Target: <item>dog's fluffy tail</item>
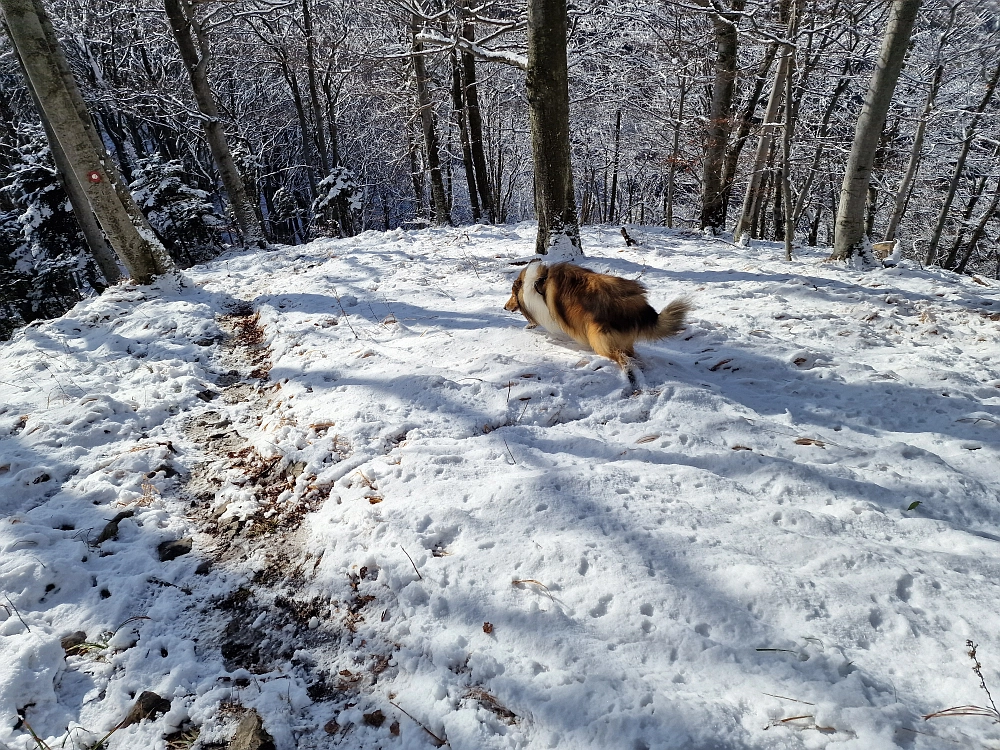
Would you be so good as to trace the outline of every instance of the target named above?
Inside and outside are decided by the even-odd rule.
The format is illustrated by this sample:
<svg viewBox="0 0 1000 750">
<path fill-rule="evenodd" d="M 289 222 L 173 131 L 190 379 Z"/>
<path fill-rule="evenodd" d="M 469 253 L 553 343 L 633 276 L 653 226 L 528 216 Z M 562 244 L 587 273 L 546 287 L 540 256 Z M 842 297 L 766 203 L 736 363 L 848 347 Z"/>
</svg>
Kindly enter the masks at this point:
<svg viewBox="0 0 1000 750">
<path fill-rule="evenodd" d="M 677 335 L 683 328 L 686 314 L 692 309 L 691 303 L 685 299 L 678 299 L 670 303 L 659 313 L 656 325 L 641 337 L 651 340 L 656 340 Z"/>
</svg>

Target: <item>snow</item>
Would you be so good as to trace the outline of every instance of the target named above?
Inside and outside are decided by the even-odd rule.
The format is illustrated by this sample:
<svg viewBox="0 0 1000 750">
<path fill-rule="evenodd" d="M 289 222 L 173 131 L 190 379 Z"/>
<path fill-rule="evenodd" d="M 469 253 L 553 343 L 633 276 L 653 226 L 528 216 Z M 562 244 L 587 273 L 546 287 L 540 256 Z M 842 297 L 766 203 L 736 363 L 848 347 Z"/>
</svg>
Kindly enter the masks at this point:
<svg viewBox="0 0 1000 750">
<path fill-rule="evenodd" d="M 983 716 L 922 719 L 924 714 L 966 704 L 990 706 L 965 650 L 973 640 L 987 686 L 1000 691 L 1000 503 L 1000 373 L 997 366 L 1000 295 L 995 284 L 902 262 L 867 274 L 824 260 L 829 250 L 804 248 L 788 263 L 775 243 L 744 248 L 693 233 L 629 227 L 641 246 L 625 248 L 616 227 L 584 229 L 585 266 L 643 280 L 654 308 L 685 295 L 697 306 L 680 337 L 641 346 L 643 391 L 625 399 L 626 379 L 614 364 L 503 309 L 513 278 L 534 247 L 533 225 L 380 232 L 271 251 L 236 252 L 184 272 L 185 285 L 117 286 L 53 321 L 27 327 L 0 348 L 0 749 L 35 750 L 27 725 L 49 746 L 88 747 L 115 728 L 144 689 L 172 700 L 169 713 L 111 733 L 110 749 L 167 748 L 166 734 L 196 726 L 200 745 L 227 740 L 243 710 L 256 709 L 280 748 L 426 748 L 444 738 L 452 748 L 934 748 L 999 744 L 1000 726 Z M 193 551 L 161 562 L 161 543 L 191 538 Z M 84 630 L 88 645 L 67 657 L 59 639 Z M 116 534 L 97 544 L 107 522 L 126 509 Z"/>
</svg>

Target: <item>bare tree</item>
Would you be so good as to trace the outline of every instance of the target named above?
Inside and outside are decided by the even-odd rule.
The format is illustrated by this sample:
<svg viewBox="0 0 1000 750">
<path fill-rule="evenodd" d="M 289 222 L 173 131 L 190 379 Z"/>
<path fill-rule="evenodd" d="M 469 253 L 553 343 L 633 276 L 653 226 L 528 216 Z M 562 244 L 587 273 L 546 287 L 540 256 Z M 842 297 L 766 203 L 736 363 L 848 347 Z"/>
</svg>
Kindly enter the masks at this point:
<svg viewBox="0 0 1000 750">
<path fill-rule="evenodd" d="M 203 117 L 202 125 L 214 160 L 229 197 L 233 212 L 245 242 L 249 245 L 261 247 L 266 245 L 263 228 L 232 155 L 222 122 L 220 112 L 208 78 L 208 72 L 212 58 L 208 37 L 196 19 L 196 6 L 189 0 L 164 0 L 164 6 L 185 67 L 189 75 L 196 102 Z"/>
<path fill-rule="evenodd" d="M 702 183 L 702 204 L 700 222 L 701 228 L 720 229 L 725 223 L 726 188 L 725 183 L 725 158 L 732 122 L 732 107 L 737 70 L 738 18 L 745 5 L 745 0 L 731 0 L 730 11 L 716 10 L 712 14 L 715 33 L 716 55 L 715 70 L 707 128 Z M 706 0 L 702 5 L 710 5 Z"/>
<path fill-rule="evenodd" d="M 528 58 L 526 84 L 529 111 L 534 170 L 535 208 L 538 224 L 535 253 L 544 254 L 552 252 L 567 256 L 582 255 L 571 160 L 567 48 L 567 15 L 566 0 L 528 0 Z"/>
<path fill-rule="evenodd" d="M 962 144 L 945 199 L 942 204 L 938 219 L 934 227 L 924 262 L 929 265 L 937 261 L 938 247 L 942 233 L 958 188 L 971 147 L 978 136 L 979 125 L 1000 81 L 1000 65 L 997 65 L 970 123 L 964 129 Z M 951 252 L 942 265 L 947 268 L 953 268 L 956 260 L 957 249 Z"/>
<path fill-rule="evenodd" d="M 865 211 L 869 184 L 875 155 L 898 78 L 903 66 L 914 22 L 922 0 L 894 0 L 879 57 L 855 131 L 855 136 L 845 172 L 837 215 L 833 259 L 846 260 L 861 256 L 863 263 L 874 264 L 874 258 L 862 256 L 865 248 Z"/>
<path fill-rule="evenodd" d="M 412 60 L 417 98 L 418 117 L 422 127 L 426 157 L 430 172 L 432 220 L 435 225 L 447 225 L 451 223 L 450 206 L 445 190 L 441 164 L 440 149 L 435 121 L 434 106 L 431 96 L 423 46 L 419 36 L 420 28 L 420 20 L 415 13 L 410 21 L 413 37 L 413 51 Z"/>
</svg>

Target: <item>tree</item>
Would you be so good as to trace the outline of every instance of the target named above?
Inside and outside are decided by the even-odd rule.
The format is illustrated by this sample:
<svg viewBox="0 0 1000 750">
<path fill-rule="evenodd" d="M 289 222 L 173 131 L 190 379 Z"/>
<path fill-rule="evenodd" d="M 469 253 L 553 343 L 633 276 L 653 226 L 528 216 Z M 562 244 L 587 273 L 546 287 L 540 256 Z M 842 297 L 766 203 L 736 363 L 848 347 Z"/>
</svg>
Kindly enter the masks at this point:
<svg viewBox="0 0 1000 750">
<path fill-rule="evenodd" d="M 712 13 L 716 46 L 715 72 L 706 135 L 702 182 L 702 204 L 700 220 L 701 228 L 715 230 L 722 227 L 725 222 L 726 187 L 725 182 L 725 156 L 731 129 L 733 95 L 737 73 L 737 56 L 738 30 L 736 24 L 739 14 L 745 6 L 745 0 L 733 0 L 730 12 L 716 11 Z M 707 1 L 699 4 L 708 5 Z"/>
<path fill-rule="evenodd" d="M 865 244 L 865 211 L 869 184 L 876 152 L 899 75 L 902 69 L 910 40 L 910 35 L 922 0 L 894 0 L 879 56 L 857 124 L 853 143 L 844 176 L 837 216 L 834 249 L 831 259 L 844 260 L 860 257 L 863 264 L 874 264 L 869 245 L 868 257 L 864 257 Z"/>
<path fill-rule="evenodd" d="M 572 168 L 569 126 L 568 64 L 566 42 L 567 17 L 566 0 L 528 0 L 528 58 L 526 82 L 534 169 L 535 210 L 538 222 L 536 253 L 545 255 L 551 252 L 567 256 L 582 256 Z"/>
<path fill-rule="evenodd" d="M 429 84 L 422 44 L 419 39 L 419 18 L 415 13 L 411 20 L 411 28 L 413 36 L 413 53 L 412 60 L 418 107 L 417 115 L 421 124 L 424 139 L 425 153 L 429 167 L 431 184 L 431 218 L 435 225 L 447 225 L 451 223 L 450 208 L 445 189 L 442 173 L 439 145 L 434 110 L 429 88 Z"/>
<path fill-rule="evenodd" d="M 153 276 L 171 270 L 172 264 L 164 248 L 156 241 L 142 215 L 124 186 L 98 137 L 40 0 L 1 0 L 0 5 L 9 35 L 24 66 L 28 81 L 72 172 L 64 178 L 77 181 L 83 189 L 105 234 L 131 276 L 141 283 L 149 283 Z"/>
<path fill-rule="evenodd" d="M 1000 65 L 997 65 L 971 121 L 964 130 L 962 144 L 946 197 L 942 204 L 938 219 L 933 230 L 924 262 L 928 266 L 936 261 L 939 242 L 967 160 L 972 146 L 978 135 L 979 124 L 1000 82 Z M 946 268 L 953 269 L 957 258 L 957 246 L 941 264 Z"/>
<path fill-rule="evenodd" d="M 186 267 L 211 259 L 222 250 L 221 233 L 225 222 L 212 205 L 207 192 L 192 186 L 185 181 L 185 170 L 178 160 L 163 162 L 157 156 L 137 161 L 135 179 L 130 186 L 130 190 L 159 238 L 171 249 L 173 257 Z"/>
<path fill-rule="evenodd" d="M 249 245 L 261 247 L 267 246 L 262 225 L 234 161 L 220 117 L 220 113 L 208 77 L 208 70 L 212 59 L 210 45 L 206 34 L 196 18 L 194 3 L 189 0 L 164 0 L 164 6 L 185 67 L 188 73 L 196 102 L 203 117 L 203 128 L 216 165 L 229 197 L 233 212 L 245 242 Z"/>
</svg>

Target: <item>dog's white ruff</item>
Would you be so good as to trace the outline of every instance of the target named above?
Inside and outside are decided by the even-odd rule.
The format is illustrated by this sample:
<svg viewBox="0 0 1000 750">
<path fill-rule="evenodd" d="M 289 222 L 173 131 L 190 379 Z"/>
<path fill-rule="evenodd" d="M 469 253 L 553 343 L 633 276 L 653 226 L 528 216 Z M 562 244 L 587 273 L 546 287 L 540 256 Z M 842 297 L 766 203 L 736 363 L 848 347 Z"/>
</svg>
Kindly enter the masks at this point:
<svg viewBox="0 0 1000 750">
<path fill-rule="evenodd" d="M 548 308 L 544 297 L 535 290 L 535 283 L 544 265 L 540 262 L 534 261 L 526 268 L 523 281 L 522 294 L 522 300 L 524 307 L 532 319 L 551 333 L 563 334 L 564 330 L 552 316 Z"/>
</svg>

